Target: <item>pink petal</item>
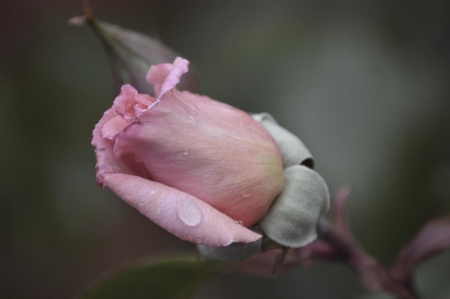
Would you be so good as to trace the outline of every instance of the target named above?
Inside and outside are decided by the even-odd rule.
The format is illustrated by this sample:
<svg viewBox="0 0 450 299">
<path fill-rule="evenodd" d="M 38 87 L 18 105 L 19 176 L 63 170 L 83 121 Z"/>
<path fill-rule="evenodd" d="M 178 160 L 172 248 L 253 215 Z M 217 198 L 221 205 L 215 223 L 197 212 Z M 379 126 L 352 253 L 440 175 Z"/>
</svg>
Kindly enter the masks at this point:
<svg viewBox="0 0 450 299">
<path fill-rule="evenodd" d="M 262 236 L 240 225 L 236 224 L 234 220 L 213 208 L 209 205 L 193 196 L 168 186 L 135 176 L 124 174 L 114 173 L 116 174 L 106 174 L 103 176 L 105 184 L 121 198 L 148 218 L 168 231 L 181 239 L 195 243 L 202 244 L 212 247 L 226 246 L 234 242 L 241 242 L 248 243 L 258 240 Z"/>
<path fill-rule="evenodd" d="M 157 100 L 148 95 L 144 94 L 139 94 L 135 88 L 127 84 L 122 86 L 120 94 L 115 98 L 114 102 L 114 106 L 118 114 L 121 115 L 124 120 L 130 122 L 135 118 L 136 112 L 140 112 L 146 109 Z"/>
<path fill-rule="evenodd" d="M 117 117 L 118 115 L 113 106 L 105 112 L 103 116 L 95 127 L 93 133 L 92 145 L 95 147 L 96 159 L 97 160 L 96 167 L 96 178 L 98 183 L 104 188 L 104 184 L 103 175 L 106 173 L 116 173 L 114 172 L 130 174 L 139 175 L 144 177 L 148 177 L 148 173 L 143 166 L 136 163 L 132 157 L 125 157 L 121 159 L 117 158 L 114 153 L 114 141 L 103 138 L 102 128 L 108 123 Z"/>
<path fill-rule="evenodd" d="M 263 127 L 244 112 L 225 104 L 198 95 L 183 93 L 173 90 L 163 95 L 159 103 L 143 113 L 136 122 L 131 124 L 119 134 L 115 149 L 118 157 L 133 154 L 149 172 L 153 180 L 195 196 L 248 227 L 254 224 L 264 216 L 273 200 L 280 192 L 283 186 L 283 172 L 281 158 L 278 147 Z M 182 102 L 175 95 L 185 98 Z M 202 105 L 196 105 L 203 101 Z"/>
<path fill-rule="evenodd" d="M 128 122 L 123 119 L 119 114 L 111 119 L 103 126 L 101 130 L 103 138 L 105 138 L 111 140 L 115 140 L 115 138 L 128 124 Z"/>
<path fill-rule="evenodd" d="M 161 88 L 164 81 L 169 74 L 171 69 L 172 69 L 172 64 L 170 63 L 162 63 L 164 64 L 152 65 L 150 68 L 146 76 L 146 80 L 150 83 L 153 84 L 153 88 L 155 92 L 155 96 L 158 98 L 161 93 Z"/>
<path fill-rule="evenodd" d="M 176 86 L 180 81 L 181 76 L 188 71 L 189 61 L 178 56 L 172 64 L 161 64 L 151 67 L 146 77 L 147 81 L 155 86 L 154 87 L 155 93 L 158 99 L 164 94 L 168 91 L 176 87 Z"/>
</svg>

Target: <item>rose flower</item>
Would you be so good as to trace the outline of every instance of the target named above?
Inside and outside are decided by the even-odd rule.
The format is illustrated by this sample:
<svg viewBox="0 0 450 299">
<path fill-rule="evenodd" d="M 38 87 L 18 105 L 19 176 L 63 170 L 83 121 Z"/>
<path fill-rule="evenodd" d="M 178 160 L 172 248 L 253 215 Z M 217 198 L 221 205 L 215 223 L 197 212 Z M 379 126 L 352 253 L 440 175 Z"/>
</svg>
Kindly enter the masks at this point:
<svg viewBox="0 0 450 299">
<path fill-rule="evenodd" d="M 97 160 L 96 169 L 97 182 L 102 186 L 107 186 L 121 198 L 151 220 L 181 239 L 199 244 L 199 250 L 206 258 L 224 260 L 240 260 L 262 251 L 260 232 L 282 246 L 298 248 L 310 243 L 317 237 L 316 228 L 317 222 L 329 207 L 328 189 L 322 178 L 313 170 L 314 161 L 310 153 L 297 137 L 283 128 L 267 113 L 250 115 L 238 109 L 203 96 L 175 89 L 182 75 L 188 71 L 188 61 L 177 57 L 173 64 L 160 64 L 151 67 L 145 79 L 154 87 L 155 97 L 139 93 L 130 85 L 123 86 L 112 107 L 106 111 L 94 130 L 92 144 L 95 148 Z"/>
<path fill-rule="evenodd" d="M 284 188 L 283 160 L 278 145 L 262 124 L 243 111 L 203 96 L 185 91 L 180 91 L 175 88 L 182 74 L 188 71 L 188 61 L 178 57 L 173 64 L 160 64 L 151 67 L 145 79 L 154 86 L 155 97 L 138 93 L 131 85 L 124 85 L 111 108 L 106 111 L 94 130 L 92 144 L 95 148 L 97 160 L 96 169 L 97 182 L 102 186 L 107 186 L 121 198 L 154 222 L 181 239 L 211 247 L 226 246 L 234 242 L 248 243 L 260 239 L 261 235 L 248 229 L 264 217 L 275 198 Z"/>
</svg>

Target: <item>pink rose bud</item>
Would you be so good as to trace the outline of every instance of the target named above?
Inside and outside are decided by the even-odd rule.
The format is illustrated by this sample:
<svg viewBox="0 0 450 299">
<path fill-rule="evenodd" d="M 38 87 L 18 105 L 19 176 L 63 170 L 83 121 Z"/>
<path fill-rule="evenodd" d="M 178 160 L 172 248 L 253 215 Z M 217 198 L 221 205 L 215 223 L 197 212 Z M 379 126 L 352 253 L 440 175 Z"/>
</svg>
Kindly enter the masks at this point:
<svg viewBox="0 0 450 299">
<path fill-rule="evenodd" d="M 180 238 L 192 242 L 207 245 L 211 247 L 226 246 L 234 242 L 249 243 L 260 239 L 261 235 L 247 229 L 264 217 L 275 198 L 282 190 L 284 185 L 283 162 L 279 147 L 263 125 L 241 110 L 200 95 L 175 89 L 182 75 L 188 71 L 188 61 L 177 57 L 173 64 L 160 64 L 151 67 L 146 78 L 154 86 L 155 97 L 138 93 L 131 85 L 124 85 L 111 108 L 107 110 L 93 131 L 93 139 L 97 160 L 97 180 L 100 185 L 108 187 L 124 200 L 154 222 Z"/>
</svg>

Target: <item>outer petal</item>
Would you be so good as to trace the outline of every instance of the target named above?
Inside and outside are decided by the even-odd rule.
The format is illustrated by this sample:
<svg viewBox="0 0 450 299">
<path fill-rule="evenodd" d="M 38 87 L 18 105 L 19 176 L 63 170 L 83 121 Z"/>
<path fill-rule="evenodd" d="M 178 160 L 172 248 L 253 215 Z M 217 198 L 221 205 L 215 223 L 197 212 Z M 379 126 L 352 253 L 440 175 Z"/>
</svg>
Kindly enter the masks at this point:
<svg viewBox="0 0 450 299">
<path fill-rule="evenodd" d="M 195 243 L 207 245 L 211 247 L 226 246 L 234 242 L 241 242 L 246 243 L 258 240 L 262 236 L 238 224 L 233 220 L 227 216 L 216 210 L 204 202 L 191 195 L 158 183 L 135 176 L 118 173 L 113 174 L 104 174 L 103 178 L 106 185 L 125 201 L 154 222 L 167 230 L 181 239 Z"/>
<path fill-rule="evenodd" d="M 243 223 L 248 228 L 264 216 L 275 197 L 281 192 L 284 182 L 281 155 L 275 142 L 261 125 L 244 112 L 232 107 L 201 96 L 188 93 L 182 93 L 174 90 L 160 96 L 161 101 L 141 115 L 138 120 L 119 134 L 115 148 L 118 158 L 131 153 L 146 167 L 152 179 L 190 194 L 208 203 L 218 210 Z"/>
<path fill-rule="evenodd" d="M 96 178 L 98 183 L 104 188 L 103 174 L 108 173 L 116 173 L 114 172 L 138 175 L 145 177 L 147 177 L 148 173 L 142 165 L 137 164 L 134 160 L 129 157 L 125 157 L 122 159 L 117 158 L 114 153 L 114 142 L 103 137 L 104 133 L 108 136 L 109 132 L 102 132 L 102 130 L 108 122 L 115 122 L 117 115 L 114 106 L 105 112 L 103 116 L 95 127 L 93 133 L 92 145 L 95 147 L 96 159 L 97 160 L 96 167 Z"/>
</svg>

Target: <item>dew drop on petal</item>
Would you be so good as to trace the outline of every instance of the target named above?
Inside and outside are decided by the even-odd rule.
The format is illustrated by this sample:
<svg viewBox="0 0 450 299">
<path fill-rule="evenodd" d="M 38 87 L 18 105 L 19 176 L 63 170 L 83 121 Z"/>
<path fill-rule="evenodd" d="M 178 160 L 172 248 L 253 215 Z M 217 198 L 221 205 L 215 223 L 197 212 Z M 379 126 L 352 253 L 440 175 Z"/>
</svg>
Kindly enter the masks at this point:
<svg viewBox="0 0 450 299">
<path fill-rule="evenodd" d="M 245 198 L 247 198 L 251 196 L 251 192 L 249 190 L 245 190 L 241 192 L 241 196 Z"/>
<path fill-rule="evenodd" d="M 157 214 L 160 214 L 162 209 L 160 208 L 162 207 L 158 207 L 156 211 Z"/>
<path fill-rule="evenodd" d="M 150 193 L 152 195 L 156 194 L 155 193 L 155 190 L 151 190 Z"/>
<path fill-rule="evenodd" d="M 203 241 L 199 238 L 197 240 L 198 245 L 199 244 Z"/>
<path fill-rule="evenodd" d="M 181 198 L 183 199 L 179 199 L 176 205 L 176 210 L 177 214 L 181 221 L 183 221 L 186 225 L 191 226 L 196 226 L 201 222 L 202 218 L 202 213 L 200 209 L 197 204 L 193 201 L 187 198 Z"/>
<path fill-rule="evenodd" d="M 141 206 L 141 207 L 145 205 L 144 202 L 140 202 L 139 206 Z"/>
</svg>

